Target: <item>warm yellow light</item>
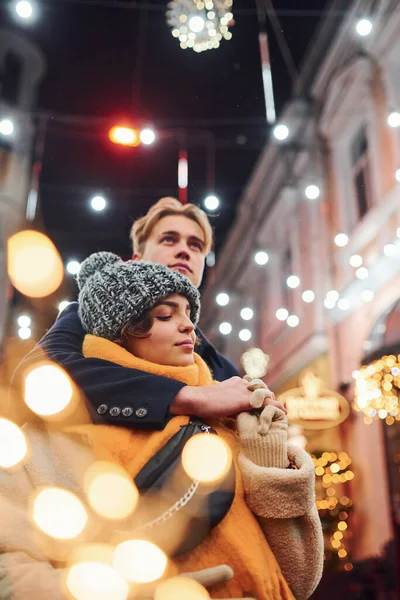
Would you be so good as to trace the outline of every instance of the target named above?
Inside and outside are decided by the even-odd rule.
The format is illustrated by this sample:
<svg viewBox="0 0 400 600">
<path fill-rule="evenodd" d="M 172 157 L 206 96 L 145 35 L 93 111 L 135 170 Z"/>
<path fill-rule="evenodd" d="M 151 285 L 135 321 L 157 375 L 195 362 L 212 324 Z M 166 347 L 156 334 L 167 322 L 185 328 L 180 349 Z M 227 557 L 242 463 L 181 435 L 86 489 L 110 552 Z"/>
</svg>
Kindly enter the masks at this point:
<svg viewBox="0 0 400 600">
<path fill-rule="evenodd" d="M 330 469 L 332 473 L 338 473 L 340 469 L 339 465 L 336 463 L 334 463 L 330 465 Z"/>
<path fill-rule="evenodd" d="M 325 474 L 322 479 L 324 483 L 329 484 L 330 484 L 332 480 L 332 476 L 328 474 Z"/>
<path fill-rule="evenodd" d="M 114 550 L 113 564 L 114 568 L 128 581 L 143 584 L 155 581 L 162 576 L 166 568 L 168 559 L 164 552 L 154 544 L 145 540 L 129 540 L 119 544 Z"/>
<path fill-rule="evenodd" d="M 338 552 L 338 556 L 341 558 L 345 558 L 347 555 L 347 551 L 344 549 L 340 549 Z"/>
<path fill-rule="evenodd" d="M 354 477 L 354 473 L 350 470 L 345 473 L 346 477 L 347 480 L 349 481 L 353 479 Z"/>
<path fill-rule="evenodd" d="M 76 600 L 114 600 L 126 600 L 128 596 L 129 590 L 128 585 L 120 574 L 111 566 L 102 562 L 91 561 L 93 562 L 84 562 L 74 565 L 69 569 L 66 582 L 68 590 Z"/>
<path fill-rule="evenodd" d="M 136 487 L 131 479 L 123 468 L 113 463 L 102 461 L 98 461 L 91 465 L 85 475 L 84 485 L 89 504 L 100 516 L 113 520 L 119 520 L 128 517 L 134 510 L 137 504 L 138 498 L 138 492 Z"/>
<path fill-rule="evenodd" d="M 72 398 L 73 391 L 70 379 L 62 369 L 56 365 L 48 363 L 37 367 L 29 372 L 25 379 L 24 400 L 27 405 L 34 413 L 43 417 L 49 416 L 53 416 L 63 411 L 69 404 Z"/>
<path fill-rule="evenodd" d="M 164 581 L 158 584 L 155 590 L 154 600 L 202 600 L 205 598 L 210 598 L 210 596 L 206 589 L 199 583 L 192 579 L 183 576 L 181 577 L 175 577 Z"/>
<path fill-rule="evenodd" d="M 333 497 L 335 494 L 335 489 L 332 487 L 331 487 L 327 489 L 326 493 L 328 497 Z"/>
<path fill-rule="evenodd" d="M 349 503 L 349 498 L 346 496 L 344 496 L 340 498 L 340 502 L 343 506 L 347 506 Z"/>
<path fill-rule="evenodd" d="M 113 126 L 109 131 L 109 138 L 113 143 L 128 146 L 134 147 L 140 145 L 140 137 L 139 132 L 135 129 L 129 127 L 121 126 Z"/>
<path fill-rule="evenodd" d="M 338 474 L 334 474 L 333 476 L 332 474 L 332 483 L 340 483 L 340 476 Z"/>
<path fill-rule="evenodd" d="M 340 541 L 335 539 L 335 540 L 332 541 L 331 544 L 333 548 L 339 548 L 341 546 L 341 542 Z"/>
<path fill-rule="evenodd" d="M 13 467 L 20 463 L 26 455 L 27 451 L 27 443 L 24 435 L 20 428 L 13 422 L 3 418 L 0 418 L 0 468 L 8 469 Z"/>
<path fill-rule="evenodd" d="M 347 529 L 347 523 L 343 521 L 339 522 L 337 526 L 338 530 L 343 531 Z"/>
<path fill-rule="evenodd" d="M 81 501 L 72 493 L 62 488 L 50 487 L 41 490 L 35 497 L 33 503 L 33 519 L 40 529 L 50 536 L 57 539 L 72 539 L 78 536 L 83 530 L 87 524 L 88 516 L 86 511 Z"/>
<path fill-rule="evenodd" d="M 207 483 L 215 482 L 225 476 L 231 466 L 232 458 L 232 454 L 226 442 L 216 435 L 212 434 L 206 434 L 193 436 L 186 444 L 182 452 L 182 461 L 183 467 L 186 472 L 192 479 Z"/>
<path fill-rule="evenodd" d="M 317 476 L 322 476 L 324 473 L 325 472 L 323 467 L 319 466 L 317 468 L 316 466 L 315 472 Z"/>
<path fill-rule="evenodd" d="M 336 531 L 333 535 L 334 539 L 339 540 L 343 539 L 343 533 L 339 531 Z"/>
<path fill-rule="evenodd" d="M 29 230 L 18 232 L 8 239 L 8 250 L 7 269 L 11 282 L 18 291 L 27 296 L 37 298 L 47 296 L 55 291 L 61 284 L 64 274 L 64 267 L 60 256 L 56 248 L 49 238 L 40 232 Z"/>
</svg>

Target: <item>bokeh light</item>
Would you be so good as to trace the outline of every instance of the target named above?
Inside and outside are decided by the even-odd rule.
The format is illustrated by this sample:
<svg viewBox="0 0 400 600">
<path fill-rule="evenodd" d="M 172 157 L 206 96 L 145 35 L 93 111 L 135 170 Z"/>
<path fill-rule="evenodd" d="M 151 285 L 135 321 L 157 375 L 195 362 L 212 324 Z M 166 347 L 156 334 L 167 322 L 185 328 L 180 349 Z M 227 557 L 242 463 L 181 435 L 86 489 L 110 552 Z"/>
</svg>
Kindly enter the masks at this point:
<svg viewBox="0 0 400 600">
<path fill-rule="evenodd" d="M 76 600 L 126 600 L 129 593 L 129 587 L 127 583 L 119 573 L 114 569 L 112 564 L 114 547 L 103 544 L 89 544 L 79 547 L 75 552 L 73 563 L 67 572 L 66 585 L 69 591 Z"/>
<path fill-rule="evenodd" d="M 211 483 L 219 480 L 226 475 L 231 465 L 232 459 L 232 455 L 230 449 L 224 440 L 219 436 L 211 434 L 193 436 L 186 444 L 182 452 L 182 461 L 183 467 L 188 476 L 195 480 L 205 483 Z"/>
<path fill-rule="evenodd" d="M 36 414 L 43 417 L 48 417 L 56 415 L 62 412 L 71 402 L 73 391 L 70 379 L 62 369 L 56 365 L 48 363 L 33 368 L 25 377 L 24 400 L 27 406 Z"/>
<path fill-rule="evenodd" d="M 101 516 L 111 520 L 118 520 L 126 518 L 133 512 L 136 507 L 139 495 L 136 487 L 133 482 L 124 469 L 116 464 L 104 461 L 97 461 L 90 466 L 85 475 L 84 483 L 85 491 L 90 506 Z"/>
<path fill-rule="evenodd" d="M 20 428 L 14 423 L 8 419 L 0 418 L 0 468 L 4 468 L 6 469 L 14 467 L 23 460 L 27 453 L 27 443 L 24 435 Z"/>
<path fill-rule="evenodd" d="M 83 532 L 88 520 L 88 516 L 85 508 L 80 500 L 72 493 L 65 489 L 54 487 L 46 487 L 39 491 L 34 498 L 33 503 L 33 519 L 37 526 L 45 533 L 51 537 L 58 539 L 67 540 L 75 538 Z"/>
<path fill-rule="evenodd" d="M 208 591 L 199 583 L 196 581 L 187 577 L 181 576 L 183 577 L 174 577 L 166 580 L 158 584 L 155 590 L 154 600 L 202 600 L 205 598 L 210 598 Z"/>
<path fill-rule="evenodd" d="M 168 560 L 164 552 L 154 544 L 148 541 L 135 539 L 125 541 L 121 543 L 115 548 L 113 560 L 114 568 L 128 581 L 143 584 L 152 582 L 157 580 L 164 574 Z"/>
<path fill-rule="evenodd" d="M 47 236 L 39 232 L 31 230 L 27 230 L 17 233 L 8 239 L 8 272 L 11 282 L 18 291 L 27 296 L 37 298 L 45 297 L 54 292 L 60 285 L 63 279 L 64 271 L 62 260 L 55 246 Z"/>
</svg>

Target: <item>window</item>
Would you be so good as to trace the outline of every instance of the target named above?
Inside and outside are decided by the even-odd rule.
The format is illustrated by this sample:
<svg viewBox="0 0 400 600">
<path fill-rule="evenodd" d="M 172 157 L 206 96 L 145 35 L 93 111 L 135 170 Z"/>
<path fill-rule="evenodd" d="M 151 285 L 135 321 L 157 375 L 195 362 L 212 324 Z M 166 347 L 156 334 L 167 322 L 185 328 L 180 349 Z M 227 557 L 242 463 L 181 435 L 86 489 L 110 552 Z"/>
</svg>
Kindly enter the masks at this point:
<svg viewBox="0 0 400 600">
<path fill-rule="evenodd" d="M 351 146 L 351 151 L 352 171 L 358 218 L 360 219 L 368 212 L 372 205 L 372 193 L 370 175 L 370 161 L 368 140 L 365 125 L 356 134 Z"/>
<path fill-rule="evenodd" d="M 1 90 L 1 99 L 11 104 L 17 104 L 21 79 L 22 69 L 21 61 L 16 55 L 10 52 L 5 56 L 4 67 L 4 74 L 2 78 L 0 90 Z"/>
</svg>

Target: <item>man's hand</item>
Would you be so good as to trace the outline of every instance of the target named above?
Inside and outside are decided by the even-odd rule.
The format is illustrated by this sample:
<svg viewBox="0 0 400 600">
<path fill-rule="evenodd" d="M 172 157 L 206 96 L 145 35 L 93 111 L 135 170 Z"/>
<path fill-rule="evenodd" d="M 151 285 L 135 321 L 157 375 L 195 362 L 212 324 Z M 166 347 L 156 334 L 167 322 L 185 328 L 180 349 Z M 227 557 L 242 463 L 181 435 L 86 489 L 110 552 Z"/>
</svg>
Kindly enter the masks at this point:
<svg viewBox="0 0 400 600">
<path fill-rule="evenodd" d="M 253 391 L 248 389 L 249 382 L 239 377 L 235 376 L 227 380 L 208 386 L 198 387 L 186 386 L 181 389 L 175 398 L 170 408 L 170 413 L 178 415 L 188 415 L 192 414 L 204 418 L 219 418 L 233 416 L 241 412 L 250 411 L 252 407 L 250 402 Z M 272 404 L 282 410 L 286 413 L 286 409 L 280 403 L 273 399 L 267 397 L 264 401 L 263 405 Z"/>
</svg>

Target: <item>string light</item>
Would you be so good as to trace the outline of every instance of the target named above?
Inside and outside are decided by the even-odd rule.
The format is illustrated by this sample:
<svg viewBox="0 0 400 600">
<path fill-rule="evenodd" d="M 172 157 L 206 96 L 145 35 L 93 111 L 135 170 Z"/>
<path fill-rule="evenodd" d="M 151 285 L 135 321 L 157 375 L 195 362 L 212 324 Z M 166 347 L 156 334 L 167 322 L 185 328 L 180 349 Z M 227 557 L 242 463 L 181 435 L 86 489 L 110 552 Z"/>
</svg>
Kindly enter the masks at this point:
<svg viewBox="0 0 400 600">
<path fill-rule="evenodd" d="M 250 340 L 252 336 L 251 331 L 248 329 L 243 329 L 241 330 L 240 330 L 238 335 L 240 339 L 240 340 L 245 341 L 245 342 Z"/>
<path fill-rule="evenodd" d="M 302 298 L 304 302 L 309 303 L 313 302 L 315 298 L 315 294 L 314 292 L 310 290 L 307 290 L 302 293 Z"/>
<path fill-rule="evenodd" d="M 289 134 L 289 128 L 284 124 L 277 124 L 273 130 L 273 134 L 276 139 L 280 141 L 283 141 L 288 138 Z"/>
<path fill-rule="evenodd" d="M 228 322 L 222 322 L 219 326 L 219 330 L 221 334 L 225 335 L 229 335 L 232 331 L 232 325 Z"/>
<path fill-rule="evenodd" d="M 349 260 L 350 265 L 356 268 L 361 266 L 363 262 L 363 260 L 361 256 L 359 255 L 352 255 Z"/>
<path fill-rule="evenodd" d="M 226 0 L 216 0 L 205 2 L 193 2 L 193 0 L 171 0 L 168 5 L 168 9 L 166 15 L 168 25 L 172 28 L 172 36 L 180 41 L 180 45 L 182 49 L 190 48 L 199 53 L 204 51 L 218 48 L 222 39 L 229 40 L 232 38 L 232 34 L 229 30 L 229 26 L 233 19 L 233 15 Z"/>
<path fill-rule="evenodd" d="M 268 254 L 264 251 L 260 251 L 256 253 L 254 257 L 255 262 L 259 265 L 262 266 L 268 263 L 269 258 Z"/>
<path fill-rule="evenodd" d="M 244 307 L 240 312 L 240 315 L 242 319 L 247 321 L 252 319 L 254 315 L 254 313 L 252 309 L 248 307 Z"/>
<path fill-rule="evenodd" d="M 230 299 L 229 295 L 227 293 L 221 292 L 223 293 L 219 293 L 216 297 L 216 300 L 217 304 L 221 306 L 225 306 L 229 303 Z"/>
<path fill-rule="evenodd" d="M 300 281 L 299 277 L 295 275 L 292 275 L 288 277 L 286 282 L 288 287 L 295 289 L 300 286 Z"/>
<path fill-rule="evenodd" d="M 320 189 L 317 185 L 313 184 L 306 187 L 305 191 L 305 195 L 309 200 L 313 200 L 317 199 L 320 195 Z"/>
<path fill-rule="evenodd" d="M 363 267 L 359 267 L 356 272 L 356 277 L 361 280 L 364 280 L 368 278 L 369 273 L 367 268 Z"/>
<path fill-rule="evenodd" d="M 369 19 L 365 18 L 361 18 L 363 19 L 359 19 L 357 23 L 355 28 L 358 35 L 362 37 L 368 36 L 371 32 L 373 28 L 372 22 Z"/>
<path fill-rule="evenodd" d="M 293 328 L 297 327 L 299 325 L 300 321 L 299 317 L 296 315 L 289 315 L 287 319 L 287 325 Z"/>
<path fill-rule="evenodd" d="M 281 308 L 276 311 L 276 318 L 280 321 L 286 321 L 289 315 L 289 314 L 288 310 L 284 308 Z"/>
<path fill-rule="evenodd" d="M 347 522 L 352 505 L 352 501 L 346 496 L 340 494 L 337 486 L 349 481 L 354 478 L 354 474 L 349 468 L 352 462 L 348 454 L 342 451 L 338 453 L 332 452 L 323 452 L 320 456 L 312 455 L 314 465 L 317 484 L 316 488 L 317 492 L 316 506 L 325 530 L 326 530 L 324 523 L 328 518 L 332 525 L 329 538 L 326 535 L 327 553 L 334 553 L 342 560 L 348 556 L 348 551 L 346 547 L 346 538 L 348 535 L 348 524 Z"/>
<path fill-rule="evenodd" d="M 396 420 L 400 420 L 400 406 L 399 399 L 400 377 L 400 355 L 385 355 L 380 359 L 375 361 L 368 365 L 362 367 L 357 371 L 353 372 L 352 376 L 355 381 L 355 399 L 352 407 L 357 411 L 364 413 L 364 421 L 367 425 L 372 423 L 374 419 L 378 419 L 385 420 L 388 425 L 392 425 Z"/>
<path fill-rule="evenodd" d="M 344 247 L 348 244 L 349 240 L 348 236 L 344 233 L 340 233 L 336 235 L 334 240 L 336 245 L 339 247 Z"/>
<path fill-rule="evenodd" d="M 14 130 L 14 126 L 13 122 L 9 119 L 4 119 L 0 121 L 0 135 L 7 137 L 11 136 L 13 134 Z"/>
</svg>

